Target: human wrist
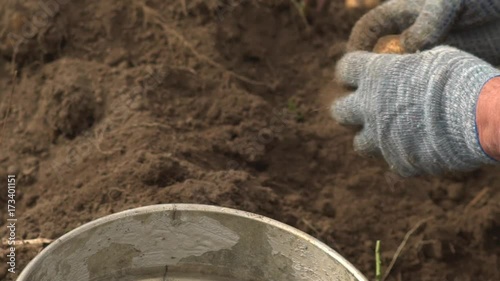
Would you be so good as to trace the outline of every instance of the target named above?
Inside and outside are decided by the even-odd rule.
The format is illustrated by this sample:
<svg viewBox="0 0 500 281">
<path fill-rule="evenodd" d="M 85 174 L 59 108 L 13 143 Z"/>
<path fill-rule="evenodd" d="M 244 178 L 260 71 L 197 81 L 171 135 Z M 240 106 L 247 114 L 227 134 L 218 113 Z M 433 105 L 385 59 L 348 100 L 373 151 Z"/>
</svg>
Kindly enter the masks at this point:
<svg viewBox="0 0 500 281">
<path fill-rule="evenodd" d="M 479 95 L 476 111 L 476 122 L 479 140 L 480 144 L 487 155 L 500 162 L 500 77 L 495 77 L 487 82 L 483 87 Z"/>
<path fill-rule="evenodd" d="M 435 114 L 428 123 L 432 125 L 434 121 L 439 125 L 433 130 L 435 134 L 434 145 L 437 149 L 436 158 L 446 154 L 445 166 L 456 171 L 469 171 L 484 165 L 495 164 L 495 160 L 485 152 L 479 141 L 477 123 L 477 105 L 480 93 L 486 83 L 496 77 L 500 76 L 500 72 L 489 64 L 461 51 L 455 51 L 441 58 L 448 67 L 444 69 L 454 69 L 453 74 L 447 81 L 443 97 L 439 96 L 440 91 L 436 91 L 437 95 L 427 101 L 431 103 L 429 112 Z M 445 46 L 432 49 L 439 54 L 447 52 Z"/>
</svg>

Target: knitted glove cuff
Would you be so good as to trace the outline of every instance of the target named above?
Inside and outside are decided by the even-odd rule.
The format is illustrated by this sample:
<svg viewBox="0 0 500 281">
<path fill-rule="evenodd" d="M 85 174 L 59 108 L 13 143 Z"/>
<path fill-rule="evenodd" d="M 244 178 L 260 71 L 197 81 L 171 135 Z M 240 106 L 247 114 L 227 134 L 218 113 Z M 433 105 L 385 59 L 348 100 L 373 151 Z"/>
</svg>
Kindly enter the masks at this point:
<svg viewBox="0 0 500 281">
<path fill-rule="evenodd" d="M 478 136 L 476 120 L 476 112 L 479 95 L 483 87 L 490 79 L 500 76 L 500 72 L 490 65 L 485 62 L 472 58 L 467 54 L 463 52 L 464 56 L 457 56 L 448 59 L 454 60 L 454 69 L 462 69 L 462 71 L 456 71 L 445 86 L 447 89 L 443 92 L 457 96 L 452 97 L 448 96 L 442 100 L 441 113 L 445 121 L 439 130 L 448 137 L 448 143 L 454 145 L 442 145 L 442 148 L 439 142 L 433 144 L 440 148 L 436 150 L 451 158 L 444 162 L 451 161 L 458 170 L 469 170 L 484 164 L 493 164 L 497 162 L 486 154 L 481 146 Z M 427 108 L 430 106 L 435 108 L 435 105 L 428 105 Z M 435 120 L 444 120 L 438 118 Z M 442 50 L 437 48 L 436 51 Z"/>
</svg>

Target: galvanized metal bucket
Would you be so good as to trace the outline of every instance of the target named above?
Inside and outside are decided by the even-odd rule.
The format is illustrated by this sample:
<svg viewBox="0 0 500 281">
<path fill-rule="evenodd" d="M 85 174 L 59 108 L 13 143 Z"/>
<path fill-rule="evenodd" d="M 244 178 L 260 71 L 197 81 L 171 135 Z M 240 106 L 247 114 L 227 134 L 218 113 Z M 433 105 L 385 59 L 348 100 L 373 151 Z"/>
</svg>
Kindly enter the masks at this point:
<svg viewBox="0 0 500 281">
<path fill-rule="evenodd" d="M 105 281 L 115 280 L 126 281 L 130 280 L 155 281 L 219 281 L 223 280 L 240 281 L 366 281 L 367 279 L 342 257 L 330 248 L 312 237 L 291 227 L 265 217 L 249 213 L 221 207 L 187 204 L 168 204 L 143 207 L 118 213 L 93 221 L 74 230 L 55 241 L 34 259 L 29 264 L 19 276 L 18 281 Z"/>
</svg>

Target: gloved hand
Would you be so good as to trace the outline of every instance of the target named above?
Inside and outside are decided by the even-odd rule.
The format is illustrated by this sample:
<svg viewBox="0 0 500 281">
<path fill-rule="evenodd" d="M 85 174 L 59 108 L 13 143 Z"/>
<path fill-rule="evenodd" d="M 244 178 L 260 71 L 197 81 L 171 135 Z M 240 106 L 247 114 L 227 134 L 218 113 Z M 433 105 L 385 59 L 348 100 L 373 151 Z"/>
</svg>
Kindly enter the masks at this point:
<svg viewBox="0 0 500 281">
<path fill-rule="evenodd" d="M 492 78 L 500 75 L 500 71 L 478 58 L 451 47 L 438 47 L 432 50 L 414 54 L 402 55 L 376 54 L 368 52 L 353 52 L 342 58 L 337 67 L 337 77 L 341 82 L 356 88 L 355 92 L 336 102 L 332 107 L 333 117 L 342 124 L 363 125 L 362 131 L 355 137 L 354 144 L 355 150 L 366 155 L 382 155 L 394 170 L 405 176 L 424 174 L 436 174 L 448 171 L 465 171 L 474 169 L 485 164 L 497 163 L 483 151 L 478 139 L 476 129 L 476 105 L 479 94 L 484 84 Z"/>
<path fill-rule="evenodd" d="M 353 29 L 348 45 L 348 51 L 364 50 L 371 51 L 379 39 L 386 35 L 402 33 L 401 42 L 403 48 L 409 53 L 427 49 L 440 44 L 450 45 L 476 55 L 494 64 L 500 63 L 500 13 L 500 1 L 496 0 L 390 0 L 367 13 L 358 21 Z"/>
</svg>

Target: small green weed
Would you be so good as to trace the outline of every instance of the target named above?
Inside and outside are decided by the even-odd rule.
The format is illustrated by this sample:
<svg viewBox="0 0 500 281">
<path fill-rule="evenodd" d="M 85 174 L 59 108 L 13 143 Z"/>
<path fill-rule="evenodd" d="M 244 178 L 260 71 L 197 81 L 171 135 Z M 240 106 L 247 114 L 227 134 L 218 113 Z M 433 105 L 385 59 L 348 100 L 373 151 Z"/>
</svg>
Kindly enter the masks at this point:
<svg viewBox="0 0 500 281">
<path fill-rule="evenodd" d="M 291 99 L 289 99 L 287 105 L 287 107 L 288 111 L 294 114 L 294 119 L 298 122 L 304 122 L 305 120 L 305 118 L 298 108 L 297 102 L 295 100 Z"/>
</svg>

